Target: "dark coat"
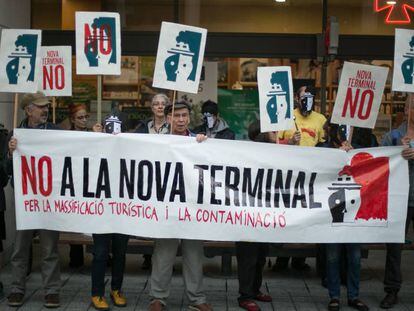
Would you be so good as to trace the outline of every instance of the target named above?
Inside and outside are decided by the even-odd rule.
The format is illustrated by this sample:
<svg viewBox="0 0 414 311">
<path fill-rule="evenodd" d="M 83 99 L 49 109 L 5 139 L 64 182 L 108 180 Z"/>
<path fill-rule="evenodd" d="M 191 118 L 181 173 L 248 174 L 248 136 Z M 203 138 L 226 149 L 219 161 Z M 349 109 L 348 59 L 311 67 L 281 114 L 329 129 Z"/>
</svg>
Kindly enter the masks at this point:
<svg viewBox="0 0 414 311">
<path fill-rule="evenodd" d="M 235 133 L 229 128 L 227 124 L 224 120 L 219 118 L 217 123 L 213 129 L 214 135 L 215 133 L 214 138 L 221 139 L 235 140 Z M 205 124 L 201 124 L 203 125 L 197 127 L 192 130 L 196 134 L 204 134 L 210 137 L 209 133 L 212 131 L 208 131 L 208 130 Z"/>
<path fill-rule="evenodd" d="M 139 121 L 137 127 L 136 127 L 134 132 L 137 133 L 143 133 L 148 134 L 149 132 L 148 127 L 148 123 L 152 120 L 150 119 L 148 120 L 143 120 Z"/>
<path fill-rule="evenodd" d="M 8 176 L 13 176 L 13 165 L 12 158 L 9 157 L 8 152 L 8 143 L 13 135 L 13 131 L 12 130 L 9 134 L 5 144 L 4 144 L 1 156 L 4 162 L 3 165 L 2 165 L 5 171 Z M 56 125 L 52 123 L 47 122 L 36 127 L 36 129 L 55 130 L 60 130 L 60 128 Z M 30 128 L 27 124 L 27 119 L 26 119 L 24 120 L 23 120 L 19 127 L 20 128 Z"/>
<path fill-rule="evenodd" d="M 0 153 L 0 211 L 4 211 L 6 208 L 5 195 L 4 190 L 3 188 L 7 185 L 9 177 L 8 176 L 5 169 L 5 160 L 4 155 Z M 8 131 L 4 129 L 0 129 L 0 148 L 8 143 L 8 138 L 7 140 L 8 135 Z"/>
</svg>

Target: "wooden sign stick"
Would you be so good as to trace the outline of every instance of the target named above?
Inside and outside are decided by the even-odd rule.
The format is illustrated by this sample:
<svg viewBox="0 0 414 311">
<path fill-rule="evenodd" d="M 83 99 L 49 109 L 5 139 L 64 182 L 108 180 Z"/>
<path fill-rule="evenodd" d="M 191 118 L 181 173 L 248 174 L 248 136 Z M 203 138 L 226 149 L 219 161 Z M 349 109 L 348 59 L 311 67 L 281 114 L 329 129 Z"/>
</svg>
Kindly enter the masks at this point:
<svg viewBox="0 0 414 311">
<path fill-rule="evenodd" d="M 173 91 L 172 108 L 171 119 L 170 134 L 174 133 L 173 132 L 173 119 L 175 107 L 176 94 L 176 90 Z"/>
<path fill-rule="evenodd" d="M 56 124 L 56 98 L 54 95 L 52 98 L 52 120 L 53 124 Z"/>
<path fill-rule="evenodd" d="M 97 78 L 97 123 L 100 124 L 101 124 L 102 118 L 101 113 L 102 115 L 102 75 L 98 75 Z"/>
<path fill-rule="evenodd" d="M 354 127 L 352 125 L 350 128 L 349 134 L 347 139 L 350 145 L 352 145 L 352 140 Z"/>
<path fill-rule="evenodd" d="M 408 112 L 407 129 L 407 133 L 412 133 L 414 132 L 414 128 L 411 126 L 413 115 L 411 112 L 414 108 L 414 102 L 410 97 L 408 107 Z M 410 95 L 413 96 L 414 96 L 414 95 Z"/>
<path fill-rule="evenodd" d="M 13 124 L 13 128 L 17 128 L 18 111 L 18 93 L 15 93 L 14 104 L 14 109 Z"/>
</svg>

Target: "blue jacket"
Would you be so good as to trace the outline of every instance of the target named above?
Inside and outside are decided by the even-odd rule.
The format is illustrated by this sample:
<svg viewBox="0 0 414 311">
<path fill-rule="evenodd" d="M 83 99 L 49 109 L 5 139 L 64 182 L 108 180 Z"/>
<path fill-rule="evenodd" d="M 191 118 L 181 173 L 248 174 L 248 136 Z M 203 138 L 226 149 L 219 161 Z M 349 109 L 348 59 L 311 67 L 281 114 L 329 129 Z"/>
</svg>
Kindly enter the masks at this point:
<svg viewBox="0 0 414 311">
<path fill-rule="evenodd" d="M 407 122 L 404 122 L 399 128 L 395 129 L 394 129 L 389 132 L 383 137 L 382 144 L 384 146 L 395 146 L 402 145 L 401 139 L 405 136 L 406 136 L 407 130 Z M 414 208 L 414 160 L 410 160 L 408 161 L 409 169 L 409 184 L 410 182 L 409 194 L 408 207 Z"/>
</svg>

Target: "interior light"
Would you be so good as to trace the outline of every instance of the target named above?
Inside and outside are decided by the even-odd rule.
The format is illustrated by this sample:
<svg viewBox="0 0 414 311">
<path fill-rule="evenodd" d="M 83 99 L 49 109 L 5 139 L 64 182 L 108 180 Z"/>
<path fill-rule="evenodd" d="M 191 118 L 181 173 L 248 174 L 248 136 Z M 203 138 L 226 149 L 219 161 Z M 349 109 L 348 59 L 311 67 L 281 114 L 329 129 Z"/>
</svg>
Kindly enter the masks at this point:
<svg viewBox="0 0 414 311">
<path fill-rule="evenodd" d="M 286 0 L 274 0 L 277 2 L 282 3 L 286 2 Z"/>
<path fill-rule="evenodd" d="M 386 1 L 387 4 L 392 5 L 394 5 L 398 2 L 394 1 Z"/>
</svg>

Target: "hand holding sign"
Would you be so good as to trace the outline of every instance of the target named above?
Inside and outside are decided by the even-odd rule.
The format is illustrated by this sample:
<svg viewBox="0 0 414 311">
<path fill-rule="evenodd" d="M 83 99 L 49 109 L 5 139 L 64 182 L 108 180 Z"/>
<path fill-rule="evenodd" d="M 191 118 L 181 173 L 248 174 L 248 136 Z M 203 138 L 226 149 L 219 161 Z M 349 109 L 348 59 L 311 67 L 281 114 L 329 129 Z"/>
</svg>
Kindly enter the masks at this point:
<svg viewBox="0 0 414 311">
<path fill-rule="evenodd" d="M 332 123 L 369 128 L 374 128 L 377 117 L 388 72 L 388 68 L 345 62 L 342 73 L 339 87 L 332 116 Z"/>
</svg>

